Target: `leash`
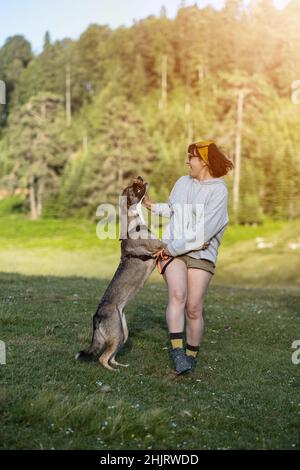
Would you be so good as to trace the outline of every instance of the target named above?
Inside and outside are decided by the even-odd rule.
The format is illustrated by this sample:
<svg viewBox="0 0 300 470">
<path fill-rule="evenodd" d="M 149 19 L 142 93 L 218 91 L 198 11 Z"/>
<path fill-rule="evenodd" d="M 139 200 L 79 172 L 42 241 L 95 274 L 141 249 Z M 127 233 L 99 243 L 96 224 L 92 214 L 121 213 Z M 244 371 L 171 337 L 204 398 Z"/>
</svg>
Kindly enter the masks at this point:
<svg viewBox="0 0 300 470">
<path fill-rule="evenodd" d="M 156 267 L 159 273 L 163 275 L 167 266 L 174 258 L 163 253 L 164 249 L 161 249 L 151 255 L 138 255 L 130 254 L 125 256 L 124 259 L 133 258 L 139 259 L 143 261 L 146 261 L 150 259 L 155 259 Z M 166 262 L 162 268 L 161 264 L 161 261 L 167 261 L 167 264 Z"/>
<path fill-rule="evenodd" d="M 164 249 L 160 249 L 162 250 L 159 250 L 152 255 L 155 258 L 156 262 L 156 266 L 159 273 L 159 274 L 163 275 L 167 266 L 174 258 L 170 256 L 164 254 Z M 161 264 L 161 261 L 167 261 L 167 264 L 166 262 L 162 268 Z"/>
</svg>

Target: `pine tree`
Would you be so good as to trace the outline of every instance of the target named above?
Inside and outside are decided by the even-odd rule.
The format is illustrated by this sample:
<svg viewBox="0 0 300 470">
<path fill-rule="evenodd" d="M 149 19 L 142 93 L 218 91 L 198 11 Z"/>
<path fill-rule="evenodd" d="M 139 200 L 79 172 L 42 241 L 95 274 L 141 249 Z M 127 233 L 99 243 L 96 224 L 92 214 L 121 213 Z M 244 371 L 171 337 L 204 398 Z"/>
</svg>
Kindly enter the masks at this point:
<svg viewBox="0 0 300 470">
<path fill-rule="evenodd" d="M 62 101 L 59 96 L 41 93 L 33 98 L 20 108 L 15 110 L 10 117 L 10 128 L 7 136 L 9 149 L 13 163 L 12 169 L 10 177 L 18 185 L 21 181 L 23 186 L 29 190 L 29 198 L 31 214 L 31 219 L 36 219 L 42 215 L 44 202 L 46 195 L 52 190 L 60 175 L 65 164 L 66 156 L 65 154 L 66 146 L 63 140 L 62 133 L 64 123 L 63 114 Z"/>
</svg>

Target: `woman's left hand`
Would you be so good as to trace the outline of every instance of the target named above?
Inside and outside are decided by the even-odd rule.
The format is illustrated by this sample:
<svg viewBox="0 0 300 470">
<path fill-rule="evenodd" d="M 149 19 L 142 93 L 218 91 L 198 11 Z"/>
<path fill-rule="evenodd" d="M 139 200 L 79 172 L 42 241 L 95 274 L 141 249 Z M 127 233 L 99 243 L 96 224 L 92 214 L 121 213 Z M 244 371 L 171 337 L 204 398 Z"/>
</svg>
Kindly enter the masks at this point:
<svg viewBox="0 0 300 470">
<path fill-rule="evenodd" d="M 169 252 L 167 248 L 163 248 L 153 253 L 152 256 L 157 259 L 168 259 L 168 257 L 172 257 L 171 253 Z"/>
<path fill-rule="evenodd" d="M 168 249 L 166 248 L 164 248 L 163 251 L 163 256 L 167 256 L 172 257 L 172 256 Z"/>
</svg>

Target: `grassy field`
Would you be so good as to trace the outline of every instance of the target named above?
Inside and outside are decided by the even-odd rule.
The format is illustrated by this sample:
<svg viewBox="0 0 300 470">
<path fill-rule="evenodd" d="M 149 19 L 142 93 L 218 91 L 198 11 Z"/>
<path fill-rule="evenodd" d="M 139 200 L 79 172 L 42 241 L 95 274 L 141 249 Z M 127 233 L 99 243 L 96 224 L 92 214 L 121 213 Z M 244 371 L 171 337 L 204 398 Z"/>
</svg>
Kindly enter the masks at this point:
<svg viewBox="0 0 300 470">
<path fill-rule="evenodd" d="M 297 241 L 300 234 L 300 222 L 269 222 L 261 227 L 230 227 L 226 233 L 218 262 L 218 268 L 206 298 L 205 309 L 206 330 L 197 369 L 191 374 L 176 378 L 171 369 L 167 351 L 168 341 L 164 315 L 167 297 L 166 286 L 157 273 L 153 273 L 144 288 L 126 309 L 130 336 L 119 357 L 120 362 L 129 363 L 130 367 L 113 374 L 96 363 L 80 363 L 74 360 L 75 352 L 90 341 L 91 317 L 118 262 L 119 246 L 117 241 L 103 242 L 95 237 L 95 225 L 85 221 L 39 221 L 34 223 L 21 216 L 7 216 L 1 218 L 0 239 L 0 338 L 7 345 L 7 364 L 0 366 L 0 448 L 5 449 L 212 449 L 300 449 L 300 365 L 294 365 L 291 360 L 293 340 L 300 339 L 299 289 L 300 279 L 300 250 L 290 250 L 288 243 Z M 273 242 L 273 248 L 257 249 L 255 236 Z"/>
<path fill-rule="evenodd" d="M 26 275 L 51 275 L 64 277 L 79 276 L 109 280 L 113 274 L 120 256 L 119 240 L 99 240 L 96 235 L 96 224 L 85 220 L 42 220 L 33 222 L 22 216 L 0 217 L 0 272 L 14 272 Z M 219 254 L 217 270 L 213 280 L 214 285 L 237 285 L 247 287 L 286 288 L 298 291 L 300 287 L 300 249 L 292 250 L 288 244 L 300 242 L 300 220 L 282 223 L 270 221 L 261 226 L 229 226 L 225 233 Z M 263 237 L 266 243 L 274 243 L 272 248 L 258 249 L 256 241 L 256 237 Z M 160 276 L 154 272 L 151 277 L 152 281 L 161 282 Z"/>
</svg>

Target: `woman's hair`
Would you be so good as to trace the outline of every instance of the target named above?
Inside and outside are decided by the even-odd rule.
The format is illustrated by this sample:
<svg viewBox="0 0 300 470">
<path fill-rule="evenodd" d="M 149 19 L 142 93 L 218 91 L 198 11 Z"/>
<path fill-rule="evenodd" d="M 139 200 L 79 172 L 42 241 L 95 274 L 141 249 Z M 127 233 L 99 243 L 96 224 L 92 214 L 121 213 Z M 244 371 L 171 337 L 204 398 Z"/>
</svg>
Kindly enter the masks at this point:
<svg viewBox="0 0 300 470">
<path fill-rule="evenodd" d="M 233 163 L 214 143 L 210 143 L 208 147 L 208 167 L 210 172 L 213 177 L 220 177 L 225 175 L 235 167 Z M 195 144 L 190 144 L 188 148 L 188 152 L 193 155 L 197 156 L 201 158 L 199 153 Z"/>
</svg>

